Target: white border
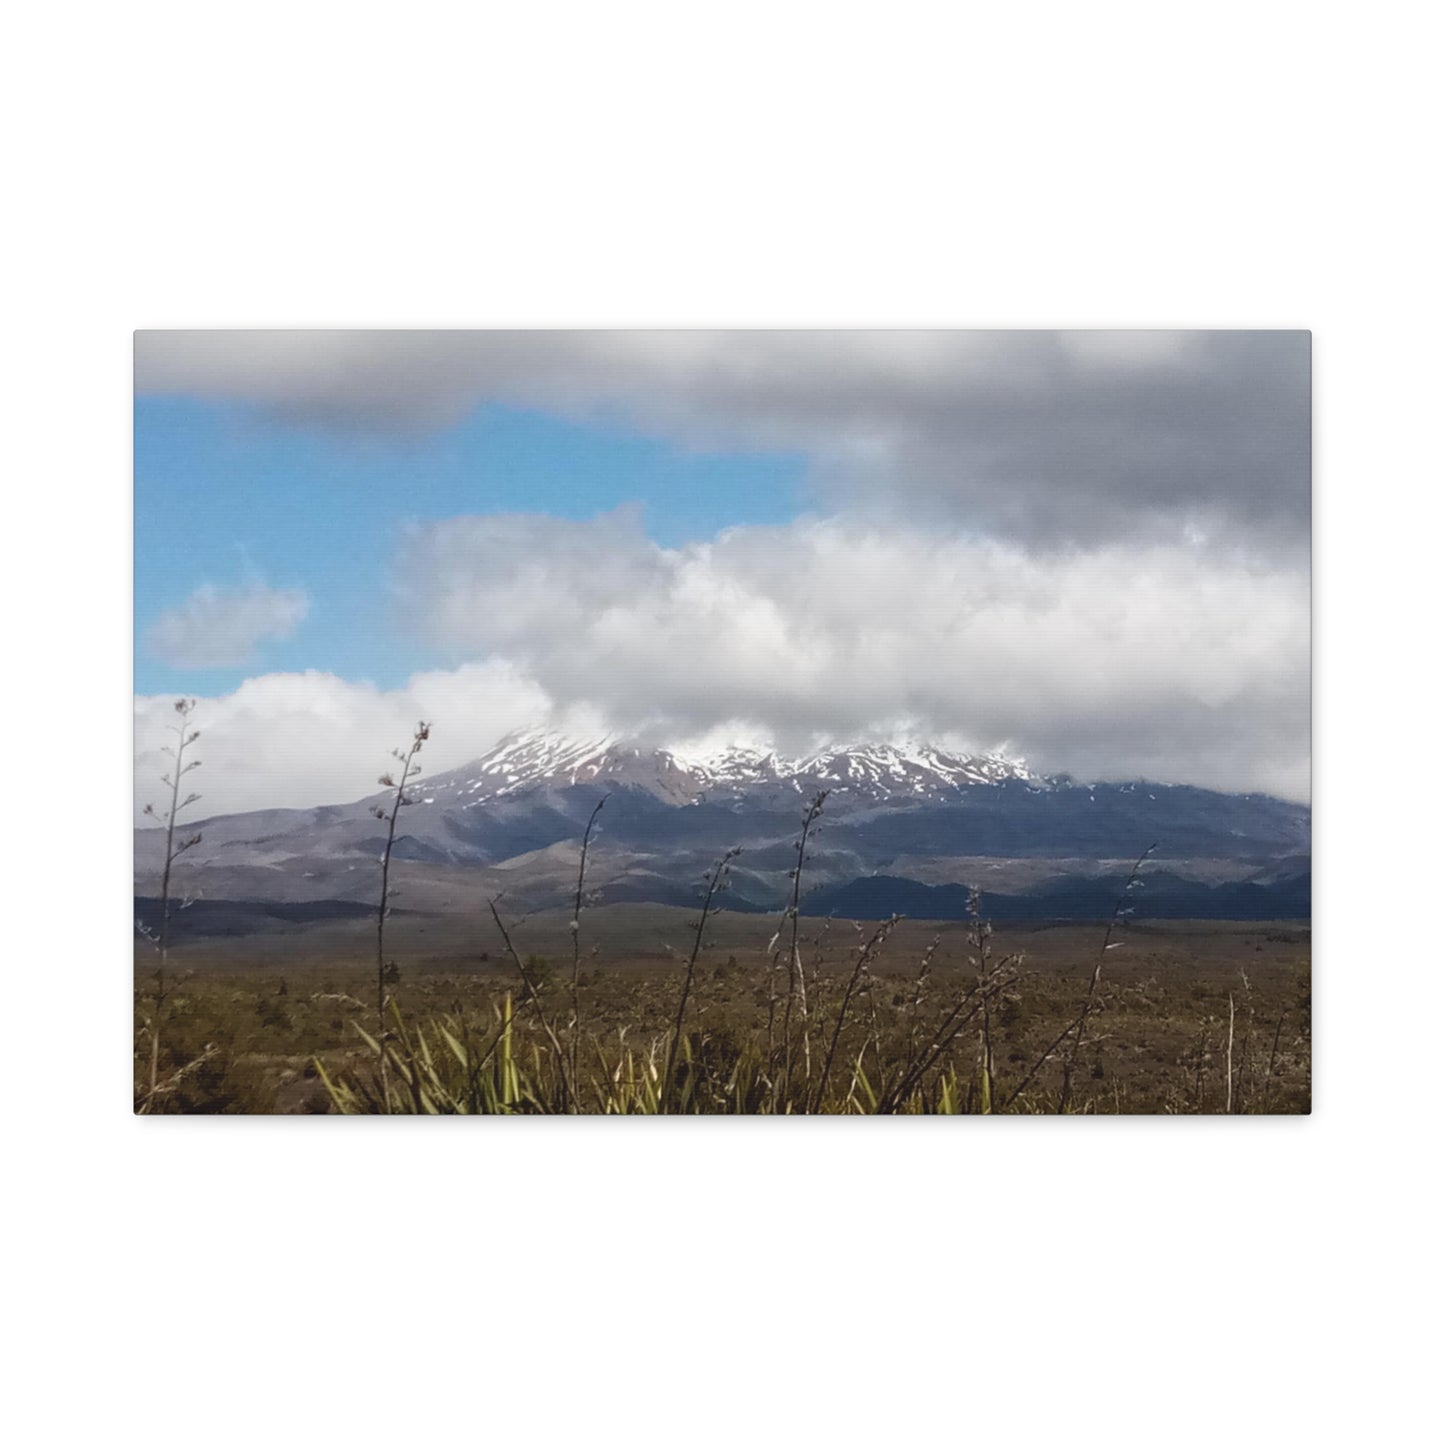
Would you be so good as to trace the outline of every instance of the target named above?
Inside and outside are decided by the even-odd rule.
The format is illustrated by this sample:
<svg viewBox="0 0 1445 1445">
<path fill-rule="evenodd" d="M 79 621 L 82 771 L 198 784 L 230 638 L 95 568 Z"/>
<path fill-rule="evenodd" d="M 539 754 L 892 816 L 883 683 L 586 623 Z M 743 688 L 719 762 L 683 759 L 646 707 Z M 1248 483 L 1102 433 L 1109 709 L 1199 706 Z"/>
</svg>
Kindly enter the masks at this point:
<svg viewBox="0 0 1445 1445">
<path fill-rule="evenodd" d="M 1434 697 L 1439 454 L 1424 431 L 1438 404 L 1438 267 L 1428 220 L 1440 102 L 1421 10 L 1388 2 L 1366 15 L 1301 4 L 948 6 L 276 5 L 29 10 L 15 23 L 6 103 L 16 144 L 5 370 L 12 410 L 6 596 L 11 652 L 5 752 L 13 777 L 5 1036 L 12 1131 L 9 1294 L 18 1439 L 62 1441 L 187 1434 L 213 1441 L 430 1438 L 445 1430 L 610 1442 L 660 1432 L 701 1438 L 907 1439 L 938 1431 L 1028 1440 L 1414 1439 L 1438 1250 L 1427 1216 L 1441 1008 L 1431 916 L 1440 744 Z M 343 1122 L 133 1121 L 124 1085 L 129 867 L 129 341 L 137 325 L 1260 325 L 1314 328 L 1317 388 L 1317 1113 L 1309 1120 L 970 1125 L 347 1127 Z"/>
</svg>

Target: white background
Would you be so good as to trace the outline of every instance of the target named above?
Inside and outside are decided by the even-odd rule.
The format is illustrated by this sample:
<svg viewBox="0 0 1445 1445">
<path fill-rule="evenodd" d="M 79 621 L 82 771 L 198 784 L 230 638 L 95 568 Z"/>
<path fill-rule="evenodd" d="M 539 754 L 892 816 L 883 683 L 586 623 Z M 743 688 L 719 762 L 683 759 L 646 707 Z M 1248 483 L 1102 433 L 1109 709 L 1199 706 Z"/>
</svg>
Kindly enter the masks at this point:
<svg viewBox="0 0 1445 1445">
<path fill-rule="evenodd" d="M 797 5 L 132 4 L 29 7 L 9 22 L 0 78 L 6 148 L 6 815 L 5 1044 L 8 1414 L 15 1440 L 412 1441 L 438 1438 L 1143 1441 L 1421 1438 L 1426 1370 L 1438 1364 L 1439 800 L 1439 55 L 1423 5 Z M 1317 639 L 1316 1113 L 1308 1120 L 725 1124 L 136 1121 L 129 1114 L 129 346 L 135 326 L 238 325 L 1263 325 L 1315 330 Z"/>
</svg>

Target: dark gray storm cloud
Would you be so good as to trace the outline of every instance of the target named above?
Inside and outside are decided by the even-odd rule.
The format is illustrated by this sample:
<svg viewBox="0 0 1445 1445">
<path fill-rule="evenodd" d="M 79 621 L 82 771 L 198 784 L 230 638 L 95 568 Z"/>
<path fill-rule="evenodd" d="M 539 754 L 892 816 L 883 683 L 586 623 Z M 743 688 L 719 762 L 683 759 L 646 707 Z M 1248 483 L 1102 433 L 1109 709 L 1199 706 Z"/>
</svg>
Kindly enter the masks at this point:
<svg viewBox="0 0 1445 1445">
<path fill-rule="evenodd" d="M 487 400 L 537 406 L 582 419 L 618 421 L 697 448 L 785 448 L 807 456 L 820 502 L 876 516 L 922 518 L 1030 544 L 1092 543 L 1122 537 L 1210 542 L 1264 552 L 1303 547 L 1309 524 L 1309 337 L 1304 332 L 478 332 L 355 332 L 142 332 L 136 339 L 136 378 L 141 394 L 174 392 L 248 402 L 292 423 L 335 428 L 420 431 L 445 428 Z"/>
</svg>

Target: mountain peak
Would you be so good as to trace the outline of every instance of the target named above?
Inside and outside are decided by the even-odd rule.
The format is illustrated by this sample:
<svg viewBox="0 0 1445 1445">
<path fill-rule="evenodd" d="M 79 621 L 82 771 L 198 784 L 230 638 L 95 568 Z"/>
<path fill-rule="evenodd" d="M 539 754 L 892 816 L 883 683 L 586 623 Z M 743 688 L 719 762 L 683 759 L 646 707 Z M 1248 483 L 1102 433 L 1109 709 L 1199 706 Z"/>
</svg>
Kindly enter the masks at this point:
<svg viewBox="0 0 1445 1445">
<path fill-rule="evenodd" d="M 1021 760 L 998 753 L 956 753 L 922 741 L 829 743 L 802 755 L 788 756 L 754 743 L 712 741 L 666 747 L 613 734 L 570 736 L 544 727 L 513 731 L 472 763 L 432 781 L 428 792 L 450 794 L 467 804 L 505 797 L 534 786 L 570 787 L 595 782 L 638 787 L 674 803 L 726 799 L 757 788 L 803 793 L 827 788 L 876 801 L 903 799 L 914 802 L 955 795 L 962 788 L 995 785 L 1011 779 L 1040 782 Z"/>
</svg>

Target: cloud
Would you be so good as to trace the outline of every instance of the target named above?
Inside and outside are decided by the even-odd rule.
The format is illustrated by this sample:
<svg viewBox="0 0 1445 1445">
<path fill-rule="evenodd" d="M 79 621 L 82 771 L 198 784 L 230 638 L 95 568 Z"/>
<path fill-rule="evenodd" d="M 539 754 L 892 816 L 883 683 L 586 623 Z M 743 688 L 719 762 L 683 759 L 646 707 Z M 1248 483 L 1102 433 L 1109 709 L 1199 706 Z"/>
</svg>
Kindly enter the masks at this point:
<svg viewBox="0 0 1445 1445">
<path fill-rule="evenodd" d="M 594 735 L 608 728 L 679 746 L 710 732 L 800 751 L 823 741 L 918 734 L 962 748 L 1008 747 L 1041 769 L 1090 778 L 1149 778 L 1307 799 L 1309 789 L 1308 576 L 1177 546 L 1116 547 L 1033 556 L 1018 547 L 948 532 L 832 519 L 727 531 L 710 543 L 665 550 L 645 537 L 635 514 L 625 511 L 585 522 L 521 516 L 462 518 L 413 531 L 397 564 L 395 584 L 417 627 L 457 656 L 457 667 L 423 673 L 391 691 L 320 672 L 259 675 L 227 695 L 200 699 L 203 814 L 350 801 L 368 792 L 389 754 L 423 718 L 435 724 L 425 760 L 428 775 L 471 761 L 511 728 L 542 723 Z M 137 808 L 156 795 L 172 696 L 136 698 Z"/>
<path fill-rule="evenodd" d="M 1309 337 L 1304 332 L 978 332 L 960 331 L 718 332 L 141 332 L 135 345 L 138 393 L 178 393 L 249 403 L 290 422 L 347 429 L 426 431 L 445 428 L 489 400 L 536 407 L 585 420 L 620 422 L 693 448 L 789 450 L 806 455 L 820 505 L 877 517 L 926 518 L 1038 548 L 1132 537 L 1150 541 L 1208 540 L 1253 552 L 1302 551 L 1309 527 Z"/>
<path fill-rule="evenodd" d="M 1038 767 L 1088 778 L 1142 777 L 1305 798 L 1309 784 L 1309 335 L 1301 332 L 150 332 L 137 335 L 136 389 L 242 403 L 290 425 L 399 434 L 440 430 L 492 402 L 643 432 L 689 449 L 793 452 L 805 458 L 815 514 L 781 527 L 739 527 L 683 549 L 657 547 L 627 509 L 589 522 L 522 516 L 459 517 L 410 532 L 393 569 L 396 594 L 418 636 L 450 650 L 458 672 L 427 675 L 439 701 L 436 739 L 464 736 L 457 763 L 482 751 L 514 713 L 523 722 L 583 709 L 616 727 L 674 742 L 711 730 L 751 729 L 784 747 L 910 730 L 971 747 L 1009 744 Z M 359 760 L 377 733 L 405 736 L 420 701 L 414 687 L 380 695 L 310 673 L 308 684 L 256 678 L 257 697 L 302 690 L 301 719 L 331 696 L 345 769 L 322 750 L 292 779 L 296 797 L 355 797 Z M 214 700 L 218 716 L 282 719 L 241 696 Z M 507 683 L 494 695 L 473 687 L 479 665 Z M 286 791 L 258 775 L 249 792 L 280 799 Z M 175 624 L 181 638 L 224 632 Z"/>
<path fill-rule="evenodd" d="M 979 748 L 1008 743 L 1039 767 L 1089 777 L 1139 777 L 1304 797 L 1309 786 L 1308 574 L 1175 543 L 1039 553 L 958 532 L 840 519 L 804 519 L 784 527 L 732 529 L 710 543 L 665 550 L 650 541 L 627 511 L 585 523 L 530 516 L 460 518 L 413 531 L 398 562 L 395 584 L 415 626 L 459 658 L 504 655 L 557 706 L 594 706 L 616 727 L 677 739 L 725 724 L 763 728 L 782 746 L 909 730 Z"/>
<path fill-rule="evenodd" d="M 229 590 L 205 584 L 197 589 L 180 606 L 164 612 L 149 629 L 146 640 L 150 652 L 176 668 L 208 668 L 246 665 L 253 661 L 260 642 L 289 637 L 307 614 L 310 600 L 302 589 L 273 589 L 263 584 L 255 583 Z"/>
<path fill-rule="evenodd" d="M 192 812 L 195 818 L 263 808 L 304 807 L 355 800 L 375 790 L 375 779 L 388 763 L 392 749 L 407 742 L 421 719 L 437 723 L 436 730 L 423 755 L 424 777 L 460 765 L 483 752 L 504 732 L 550 714 L 545 696 L 510 663 L 494 662 L 414 675 L 404 688 L 385 690 L 318 671 L 268 674 L 249 679 L 227 695 L 200 698 L 192 720 L 201 735 L 195 754 L 203 762 L 193 781 L 203 800 Z M 160 780 L 170 762 L 161 751 L 175 722 L 173 694 L 135 698 L 135 778 L 137 823 L 146 802 L 161 798 Z"/>
</svg>

